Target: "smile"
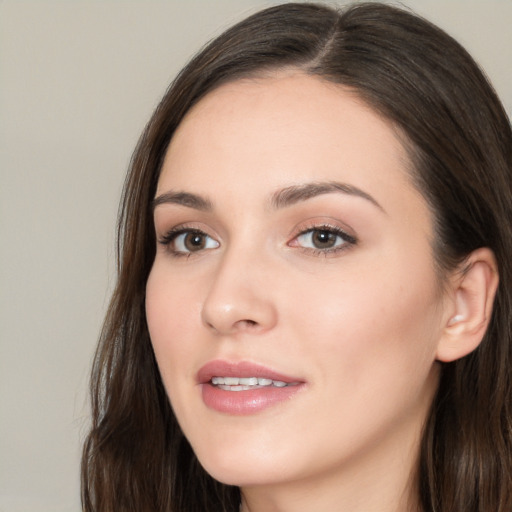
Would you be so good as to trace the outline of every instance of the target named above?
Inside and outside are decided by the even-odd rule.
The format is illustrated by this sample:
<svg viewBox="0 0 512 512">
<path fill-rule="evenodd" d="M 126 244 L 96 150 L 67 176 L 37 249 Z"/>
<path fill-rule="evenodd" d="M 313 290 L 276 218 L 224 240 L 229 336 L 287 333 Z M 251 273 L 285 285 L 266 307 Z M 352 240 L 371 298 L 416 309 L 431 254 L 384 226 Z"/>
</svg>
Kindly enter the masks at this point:
<svg viewBox="0 0 512 512">
<path fill-rule="evenodd" d="M 289 383 L 282 381 L 266 378 L 250 377 L 246 378 L 228 377 L 212 377 L 211 384 L 225 391 L 245 391 L 269 387 L 275 387 L 280 388 L 288 386 L 297 385 L 297 383 Z"/>
<path fill-rule="evenodd" d="M 298 393 L 306 389 L 306 384 L 304 380 L 295 376 L 288 375 L 259 364 L 247 361 L 232 362 L 223 360 L 212 360 L 199 369 L 196 378 L 204 404 L 211 410 L 228 415 L 250 415 L 259 413 L 271 407 L 284 406 Z"/>
</svg>

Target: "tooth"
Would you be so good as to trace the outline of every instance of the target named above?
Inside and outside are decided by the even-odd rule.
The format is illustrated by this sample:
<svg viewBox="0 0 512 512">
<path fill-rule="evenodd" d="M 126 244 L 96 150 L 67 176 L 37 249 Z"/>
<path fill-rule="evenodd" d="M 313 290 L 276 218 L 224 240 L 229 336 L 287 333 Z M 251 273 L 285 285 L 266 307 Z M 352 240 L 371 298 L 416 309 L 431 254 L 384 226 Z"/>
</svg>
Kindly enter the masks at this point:
<svg viewBox="0 0 512 512">
<path fill-rule="evenodd" d="M 250 386 L 236 385 L 218 385 L 219 389 L 227 391 L 233 391 L 235 392 L 240 391 L 244 391 L 254 389 Z"/>
<path fill-rule="evenodd" d="M 267 378 L 245 377 L 247 378 L 227 377 L 222 377 L 216 376 L 211 378 L 211 383 L 219 387 L 224 390 L 237 391 L 243 391 L 252 389 L 256 386 L 260 386 L 264 387 L 273 385 L 272 386 L 280 388 L 289 385 L 283 381 L 272 380 Z"/>
<path fill-rule="evenodd" d="M 240 385 L 249 386 L 254 386 L 258 384 L 258 379 L 254 377 L 252 378 L 241 378 L 239 379 L 239 383 Z"/>
</svg>

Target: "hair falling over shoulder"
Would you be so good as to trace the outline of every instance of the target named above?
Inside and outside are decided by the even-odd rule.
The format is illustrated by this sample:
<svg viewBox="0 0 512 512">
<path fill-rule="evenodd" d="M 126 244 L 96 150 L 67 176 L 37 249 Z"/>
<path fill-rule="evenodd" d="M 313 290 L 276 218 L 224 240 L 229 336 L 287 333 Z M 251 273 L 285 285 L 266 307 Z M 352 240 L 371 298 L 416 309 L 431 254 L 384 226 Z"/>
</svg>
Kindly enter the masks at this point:
<svg viewBox="0 0 512 512">
<path fill-rule="evenodd" d="M 324 5 L 291 3 L 265 9 L 232 27 L 205 47 L 182 71 L 173 82 L 144 130 L 133 156 L 124 187 L 118 222 L 118 279 L 100 337 L 91 378 L 92 425 L 84 445 L 82 463 L 82 504 L 85 512 L 237 512 L 240 504 L 240 489 L 216 482 L 200 465 L 178 425 L 160 379 L 147 328 L 145 312 L 145 287 L 156 251 L 151 205 L 164 155 L 174 132 L 185 115 L 201 98 L 223 83 L 290 66 L 354 90 L 369 106 L 397 126 L 414 163 L 413 178 L 432 209 L 436 223 L 436 259 L 441 273 L 460 264 L 473 249 L 488 247 L 495 253 L 500 280 L 491 322 L 481 346 L 470 355 L 452 363 L 442 363 L 441 380 L 424 432 L 418 469 L 419 489 L 423 512 L 510 512 L 512 508 L 512 134 L 509 120 L 497 96 L 474 61 L 460 45 L 440 29 L 410 12 L 378 3 L 359 3 L 339 10 Z"/>
</svg>

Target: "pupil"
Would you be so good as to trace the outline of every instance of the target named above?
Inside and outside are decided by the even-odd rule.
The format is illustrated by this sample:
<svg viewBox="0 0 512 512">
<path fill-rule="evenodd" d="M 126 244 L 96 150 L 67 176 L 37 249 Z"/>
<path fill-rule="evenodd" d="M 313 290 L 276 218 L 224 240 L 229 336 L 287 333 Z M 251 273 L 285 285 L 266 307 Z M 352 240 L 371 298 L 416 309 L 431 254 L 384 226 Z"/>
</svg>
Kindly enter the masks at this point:
<svg viewBox="0 0 512 512">
<path fill-rule="evenodd" d="M 316 231 L 313 236 L 314 243 L 317 247 L 324 248 L 328 248 L 333 246 L 337 237 L 332 233 L 328 231 Z"/>
<path fill-rule="evenodd" d="M 186 236 L 185 241 L 185 245 L 188 250 L 192 251 L 196 251 L 204 247 L 204 236 L 198 233 L 191 233 Z"/>
</svg>

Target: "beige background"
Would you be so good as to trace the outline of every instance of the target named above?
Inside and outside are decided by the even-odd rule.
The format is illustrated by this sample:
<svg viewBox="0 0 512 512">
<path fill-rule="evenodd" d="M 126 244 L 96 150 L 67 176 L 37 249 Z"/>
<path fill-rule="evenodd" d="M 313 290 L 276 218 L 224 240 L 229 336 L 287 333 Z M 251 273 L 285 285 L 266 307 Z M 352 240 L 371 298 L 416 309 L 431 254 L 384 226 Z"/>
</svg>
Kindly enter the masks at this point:
<svg viewBox="0 0 512 512">
<path fill-rule="evenodd" d="M 114 279 L 113 264 L 114 228 L 117 205 L 125 169 L 139 133 L 173 75 L 204 42 L 239 18 L 273 2 L 253 0 L 140 1 L 0 1 L 0 512 L 70 512 L 80 510 L 78 476 L 80 444 L 88 423 L 86 384 L 92 353 Z M 456 36 L 487 70 L 510 113 L 512 108 L 512 0 L 417 0 L 406 3 Z"/>
</svg>

